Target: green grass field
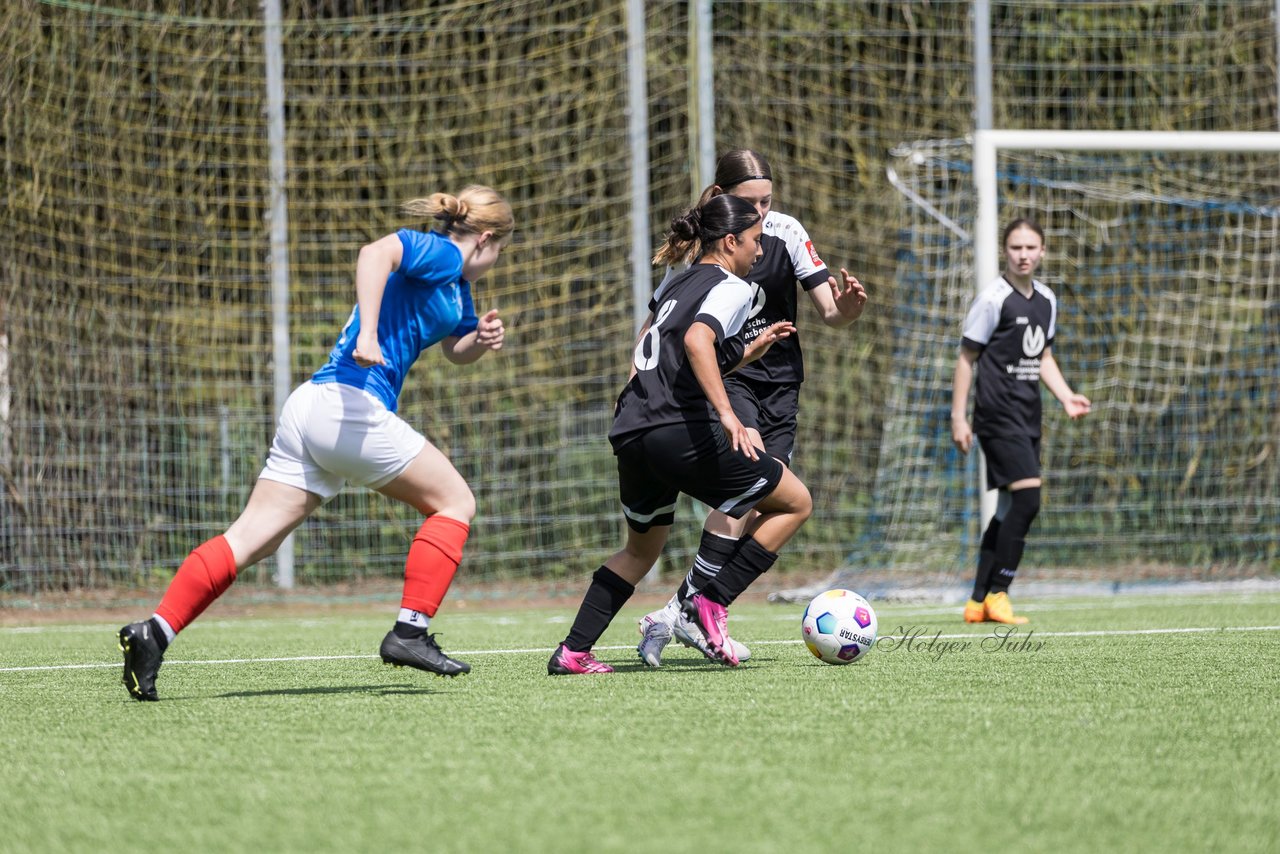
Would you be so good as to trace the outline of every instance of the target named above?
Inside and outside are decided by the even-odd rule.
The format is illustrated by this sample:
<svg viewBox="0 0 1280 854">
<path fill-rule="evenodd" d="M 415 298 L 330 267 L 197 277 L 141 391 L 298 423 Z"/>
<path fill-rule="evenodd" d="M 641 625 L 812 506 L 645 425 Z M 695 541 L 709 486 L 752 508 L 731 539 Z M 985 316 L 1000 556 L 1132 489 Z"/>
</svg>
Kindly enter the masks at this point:
<svg viewBox="0 0 1280 854">
<path fill-rule="evenodd" d="M 447 650 L 473 663 L 472 674 L 452 681 L 383 666 L 374 656 L 392 609 L 339 615 L 219 618 L 217 605 L 170 649 L 159 682 L 162 703 L 133 703 L 121 686 L 113 624 L 0 627 L 0 851 L 106 850 L 479 851 L 1271 851 L 1280 850 L 1280 593 L 1020 602 L 1033 622 L 1021 648 L 992 651 L 991 632 L 960 623 L 956 607 L 878 605 L 882 643 L 863 663 L 838 668 L 817 662 L 799 641 L 800 606 L 741 604 L 730 626 L 755 654 L 737 671 L 716 666 L 673 644 L 661 671 L 642 669 L 632 649 L 640 604 L 627 609 L 596 651 L 620 671 L 606 676 L 548 678 L 544 664 L 577 602 L 544 609 L 446 609 L 434 624 Z"/>
</svg>

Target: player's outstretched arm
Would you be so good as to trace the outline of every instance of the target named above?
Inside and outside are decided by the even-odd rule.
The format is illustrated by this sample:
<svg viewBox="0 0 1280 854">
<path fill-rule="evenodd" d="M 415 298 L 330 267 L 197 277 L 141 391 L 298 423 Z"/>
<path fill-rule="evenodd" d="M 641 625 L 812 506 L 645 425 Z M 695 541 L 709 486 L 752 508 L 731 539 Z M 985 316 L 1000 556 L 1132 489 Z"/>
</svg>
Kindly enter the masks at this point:
<svg viewBox="0 0 1280 854">
<path fill-rule="evenodd" d="M 844 327 L 856 321 L 862 314 L 868 299 L 865 287 L 844 268 L 840 268 L 842 283 L 833 276 L 828 276 L 827 287 L 818 286 L 808 291 L 825 324 L 832 327 Z"/>
<path fill-rule="evenodd" d="M 735 370 L 760 358 L 774 343 L 795 334 L 796 328 L 790 321 L 778 321 L 765 329 L 752 340 L 744 349 L 743 359 L 733 368 Z"/>
<path fill-rule="evenodd" d="M 1060 402 L 1068 416 L 1074 420 L 1088 414 L 1091 410 L 1091 401 L 1087 397 L 1072 390 L 1063 376 L 1050 349 L 1046 348 L 1041 356 L 1041 380 Z"/>
</svg>

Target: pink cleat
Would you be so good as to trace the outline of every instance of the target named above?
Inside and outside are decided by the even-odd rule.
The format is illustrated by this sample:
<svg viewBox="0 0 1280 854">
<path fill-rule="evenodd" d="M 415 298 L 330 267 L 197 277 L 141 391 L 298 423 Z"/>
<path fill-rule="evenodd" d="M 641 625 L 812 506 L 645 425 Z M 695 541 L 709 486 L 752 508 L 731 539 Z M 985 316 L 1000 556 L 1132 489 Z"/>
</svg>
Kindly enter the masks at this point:
<svg viewBox="0 0 1280 854">
<path fill-rule="evenodd" d="M 683 614 L 701 629 L 712 651 L 721 662 L 729 666 L 736 666 L 741 662 L 735 653 L 733 642 L 727 633 L 727 609 L 698 592 L 683 603 Z"/>
<path fill-rule="evenodd" d="M 557 648 L 547 665 L 548 675 L 588 674 L 593 673 L 612 673 L 615 669 L 597 660 L 590 651 L 578 652 L 570 650 L 562 643 Z"/>
</svg>

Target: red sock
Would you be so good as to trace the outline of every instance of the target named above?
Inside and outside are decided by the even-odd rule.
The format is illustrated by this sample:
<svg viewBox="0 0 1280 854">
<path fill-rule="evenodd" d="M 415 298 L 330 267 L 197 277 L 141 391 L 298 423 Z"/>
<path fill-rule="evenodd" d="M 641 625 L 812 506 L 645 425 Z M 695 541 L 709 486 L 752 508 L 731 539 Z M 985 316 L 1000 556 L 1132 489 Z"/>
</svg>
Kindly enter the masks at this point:
<svg viewBox="0 0 1280 854">
<path fill-rule="evenodd" d="M 401 607 L 425 613 L 429 617 L 434 617 L 447 591 L 461 561 L 463 546 L 469 534 L 469 525 L 458 520 L 434 514 L 426 519 L 415 536 L 408 553 L 405 571 L 405 581 Z"/>
<path fill-rule="evenodd" d="M 229 587 L 236 577 L 237 569 L 231 548 L 223 536 L 219 535 L 194 549 L 179 568 L 156 611 L 177 633 L 194 620 Z"/>
</svg>

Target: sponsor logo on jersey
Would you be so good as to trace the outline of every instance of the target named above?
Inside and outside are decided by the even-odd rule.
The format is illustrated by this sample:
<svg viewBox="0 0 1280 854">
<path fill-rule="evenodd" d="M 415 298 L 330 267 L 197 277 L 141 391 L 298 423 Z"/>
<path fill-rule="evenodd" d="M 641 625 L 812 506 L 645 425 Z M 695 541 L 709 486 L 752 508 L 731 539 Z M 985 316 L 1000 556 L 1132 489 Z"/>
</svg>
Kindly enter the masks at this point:
<svg viewBox="0 0 1280 854">
<path fill-rule="evenodd" d="M 1016 325 L 1029 325 L 1029 317 L 1018 317 L 1014 319 Z"/>
<path fill-rule="evenodd" d="M 1023 335 L 1023 351 L 1025 356 L 1029 358 L 1034 358 L 1040 355 L 1045 346 L 1045 334 L 1042 328 L 1038 324 L 1034 327 L 1028 326 Z"/>
<path fill-rule="evenodd" d="M 820 258 L 813 245 L 812 241 L 806 241 L 805 246 L 808 251 L 810 258 L 814 265 L 820 267 L 825 266 Z"/>
<path fill-rule="evenodd" d="M 763 309 L 766 301 L 766 296 L 765 292 L 758 283 L 752 282 L 749 283 L 752 290 L 752 303 L 748 318 L 749 319 L 755 318 Z"/>
</svg>

